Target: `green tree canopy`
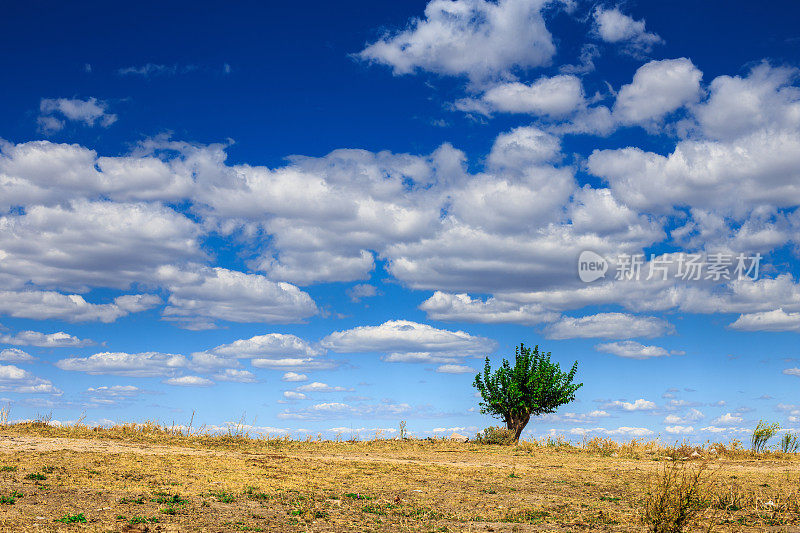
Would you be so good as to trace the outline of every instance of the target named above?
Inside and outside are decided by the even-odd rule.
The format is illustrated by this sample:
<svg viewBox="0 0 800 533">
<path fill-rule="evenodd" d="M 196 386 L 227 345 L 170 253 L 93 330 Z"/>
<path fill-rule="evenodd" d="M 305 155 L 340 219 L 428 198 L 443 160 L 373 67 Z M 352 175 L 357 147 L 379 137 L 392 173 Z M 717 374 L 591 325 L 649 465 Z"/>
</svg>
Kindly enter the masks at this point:
<svg viewBox="0 0 800 533">
<path fill-rule="evenodd" d="M 521 343 L 515 352 L 515 363 L 513 368 L 505 358 L 500 367 L 493 373 L 487 356 L 483 373 L 476 375 L 474 385 L 479 391 L 483 399 L 480 403 L 482 413 L 491 415 L 503 420 L 509 430 L 514 431 L 514 441 L 518 441 L 521 434 L 531 417 L 554 412 L 560 406 L 575 400 L 575 391 L 581 387 L 582 383 L 572 384 L 577 370 L 577 360 L 569 372 L 562 372 L 558 363 L 550 362 L 551 353 L 540 352 L 537 344 L 532 350 Z"/>
</svg>

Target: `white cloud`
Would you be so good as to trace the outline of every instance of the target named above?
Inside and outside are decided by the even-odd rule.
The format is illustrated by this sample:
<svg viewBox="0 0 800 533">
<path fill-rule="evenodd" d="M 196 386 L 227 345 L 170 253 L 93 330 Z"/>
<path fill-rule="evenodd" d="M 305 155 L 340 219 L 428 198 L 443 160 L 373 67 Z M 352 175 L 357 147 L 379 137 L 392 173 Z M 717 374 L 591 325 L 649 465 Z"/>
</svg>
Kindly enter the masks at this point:
<svg viewBox="0 0 800 533">
<path fill-rule="evenodd" d="M 693 111 L 700 130 L 704 136 L 716 140 L 730 140 L 763 129 L 785 129 L 796 130 L 800 124 L 800 89 L 791 85 L 799 73 L 796 69 L 772 67 L 765 62 L 754 67 L 747 77 L 731 76 L 719 76 L 712 81 L 709 87 L 709 96 L 706 101 L 694 107 Z"/>
<path fill-rule="evenodd" d="M 193 172 L 198 166 L 209 163 L 202 160 L 197 151 L 182 153 L 170 159 L 157 157 L 154 153 L 145 151 L 114 157 L 99 156 L 95 151 L 76 144 L 60 144 L 47 141 L 34 141 L 16 144 L 0 141 L 0 182 L 5 190 L 0 205 L 4 209 L 19 205 L 57 205 L 69 200 L 92 200 L 111 199 L 117 201 L 176 200 L 190 195 L 194 186 Z"/>
<path fill-rule="evenodd" d="M 0 361 L 4 362 L 17 363 L 27 363 L 31 362 L 35 360 L 35 358 L 26 352 L 22 350 L 14 348 L 0 350 Z"/>
<path fill-rule="evenodd" d="M 558 321 L 548 325 L 545 329 L 546 337 L 552 339 L 593 338 L 625 339 L 639 337 L 657 337 L 674 333 L 674 326 L 668 322 L 655 317 L 639 316 L 622 313 L 600 313 L 577 318 L 564 316 Z"/>
<path fill-rule="evenodd" d="M 644 345 L 635 341 L 619 341 L 621 342 L 602 343 L 595 346 L 596 351 L 606 352 L 620 357 L 638 359 L 646 359 L 656 357 L 668 356 L 669 352 L 662 347 L 650 345 Z"/>
<path fill-rule="evenodd" d="M 87 302 L 82 296 L 75 294 L 67 295 L 52 291 L 28 291 L 0 291 L 0 313 L 13 317 L 43 320 L 52 319 L 74 322 L 97 321 L 106 323 L 113 322 L 123 316 L 149 309 L 161 303 L 159 296 L 144 294 L 134 294 L 121 296 L 114 299 L 113 303 L 97 304 Z"/>
<path fill-rule="evenodd" d="M 1 216 L 0 222 L 0 274 L 9 277 L 20 287 L 31 282 L 39 286 L 81 291 L 90 286 L 96 286 L 125 289 L 133 283 L 155 282 L 154 274 L 160 266 L 183 260 L 198 259 L 203 257 L 198 240 L 200 228 L 187 218 L 166 207 L 142 203 L 92 202 L 76 200 L 65 206 L 30 206 L 22 214 Z"/>
<path fill-rule="evenodd" d="M 95 344 L 93 340 L 82 340 L 72 335 L 62 332 L 58 332 L 49 334 L 33 331 L 22 331 L 12 335 L 0 335 L 0 343 L 24 346 L 30 346 L 54 348 L 59 347 L 78 347 L 89 346 Z"/>
<path fill-rule="evenodd" d="M 546 2 L 542 0 L 500 0 L 496 3 L 484 0 L 431 0 L 426 6 L 423 18 L 411 20 L 407 29 L 393 34 L 388 34 L 368 46 L 357 55 L 362 59 L 392 66 L 394 74 L 409 74 L 418 69 L 449 75 L 466 75 L 473 79 L 501 75 L 516 67 L 525 68 L 547 65 L 556 50 L 540 12 Z"/>
<path fill-rule="evenodd" d="M 620 409 L 626 411 L 650 411 L 658 408 L 654 402 L 640 398 L 632 402 L 622 401 L 618 400 L 606 403 L 606 407 Z"/>
<path fill-rule="evenodd" d="M 787 331 L 800 332 L 800 312 L 788 313 L 781 308 L 772 311 L 744 314 L 740 315 L 729 327 L 741 331 Z"/>
<path fill-rule="evenodd" d="M 658 121 L 667 114 L 679 108 L 697 101 L 701 96 L 700 85 L 702 74 L 686 57 L 670 60 L 652 61 L 640 67 L 636 72 L 631 83 L 622 87 L 617 96 L 613 111 L 614 117 L 624 124 L 647 124 L 652 121 Z"/>
<path fill-rule="evenodd" d="M 579 435 L 584 435 L 593 433 L 610 436 L 623 436 L 629 438 L 638 438 L 653 435 L 653 431 L 647 428 L 637 427 L 622 426 L 615 429 L 609 429 L 601 427 L 589 428 L 574 428 L 569 431 L 570 434 Z"/>
<path fill-rule="evenodd" d="M 664 42 L 658 35 L 646 31 L 644 20 L 636 20 L 620 12 L 619 8 L 606 9 L 598 6 L 593 13 L 596 31 L 602 40 L 609 43 L 620 43 L 630 47 L 626 50 L 635 54 L 649 53 L 654 45 Z"/>
<path fill-rule="evenodd" d="M 492 86 L 477 98 L 467 98 L 457 101 L 454 105 L 456 109 L 467 112 L 475 112 L 488 115 L 494 112 L 513 113 L 522 113 L 540 116 L 555 117 L 562 117 L 576 111 L 585 104 L 583 89 L 580 79 L 573 75 L 558 75 L 551 77 L 542 77 L 529 84 L 518 82 L 508 82 Z"/>
<path fill-rule="evenodd" d="M 208 351 L 208 353 L 227 358 L 259 358 L 293 356 L 314 357 L 321 355 L 321 351 L 304 340 L 294 335 L 273 333 L 269 334 L 259 335 L 250 338 L 237 340 L 231 343 L 218 346 Z M 299 374 L 290 373 L 295 377 Z"/>
<path fill-rule="evenodd" d="M 694 434 L 694 426 L 687 426 L 675 425 L 673 426 L 666 426 L 665 429 L 666 432 L 672 434 L 681 434 L 679 435 Z"/>
<path fill-rule="evenodd" d="M 355 302 L 359 302 L 361 299 L 373 297 L 378 295 L 378 291 L 376 287 L 372 285 L 368 284 L 358 284 L 347 290 L 347 294 L 351 301 Z"/>
<path fill-rule="evenodd" d="M 552 321 L 559 317 L 558 313 L 546 310 L 543 306 L 536 304 L 520 304 L 512 302 L 507 302 L 491 297 L 484 301 L 472 298 L 466 294 L 452 294 L 436 291 L 433 295 L 421 304 L 419 308 L 426 312 L 428 318 L 434 320 L 485 323 L 502 323 L 535 324 Z"/>
<path fill-rule="evenodd" d="M 272 281 L 261 275 L 244 273 L 221 268 L 204 268 L 194 271 L 181 270 L 170 267 L 161 267 L 158 274 L 170 292 L 168 303 L 162 314 L 165 319 L 175 321 L 190 329 L 205 329 L 213 327 L 213 320 L 224 320 L 236 322 L 269 323 L 296 323 L 317 313 L 317 307 L 309 295 L 292 284 Z"/>
<path fill-rule="evenodd" d="M 116 114 L 108 113 L 108 104 L 93 97 L 85 100 L 61 98 L 55 99 L 45 98 L 41 100 L 39 123 L 41 129 L 46 133 L 59 130 L 64 127 L 64 122 L 58 116 L 73 121 L 82 123 L 88 126 L 94 126 L 96 122 L 104 128 L 108 127 L 118 119 Z"/>
<path fill-rule="evenodd" d="M 61 391 L 52 384 L 49 380 L 37 377 L 30 372 L 19 368 L 13 365 L 0 365 L 0 390 L 26 394 L 61 394 Z"/>
<path fill-rule="evenodd" d="M 461 358 L 472 356 L 477 357 L 487 355 L 495 350 L 496 344 L 492 339 L 473 336 L 463 331 L 453 331 L 438 329 L 428 325 L 405 320 L 392 320 L 377 326 L 361 326 L 348 330 L 333 332 L 319 342 L 322 346 L 338 353 L 361 353 L 376 352 L 387 353 L 383 360 L 391 362 L 418 362 L 447 364 L 460 362 Z"/>
<path fill-rule="evenodd" d="M 276 415 L 281 419 L 314 420 L 326 420 L 334 418 L 387 419 L 396 419 L 401 416 L 409 417 L 412 413 L 421 416 L 437 415 L 423 408 L 414 408 L 410 405 L 405 403 L 393 403 L 388 400 L 375 405 L 366 404 L 352 405 L 340 402 L 325 402 L 317 404 L 305 409 L 293 410 L 286 410 Z"/>
<path fill-rule="evenodd" d="M 299 392 L 293 391 L 284 391 L 283 394 L 284 397 L 289 400 L 303 400 L 307 398 L 305 394 Z"/>
<path fill-rule="evenodd" d="M 446 365 L 441 365 L 436 368 L 436 372 L 442 373 L 455 374 L 475 373 L 477 371 L 473 368 L 465 365 L 451 364 L 444 364 Z"/>
<path fill-rule="evenodd" d="M 307 381 L 308 377 L 307 375 L 294 372 L 285 372 L 282 378 L 282 381 L 289 382 L 300 382 Z"/>
<path fill-rule="evenodd" d="M 214 374 L 211 376 L 218 381 L 242 383 L 254 383 L 258 381 L 255 375 L 251 371 L 229 368 Z"/>
<path fill-rule="evenodd" d="M 63 370 L 85 372 L 91 374 L 105 374 L 138 377 L 157 377 L 172 374 L 178 370 L 188 367 L 189 363 L 185 356 L 179 355 L 153 352 L 137 353 L 111 352 L 102 352 L 86 357 L 67 358 L 57 361 L 54 365 Z"/>
<path fill-rule="evenodd" d="M 702 412 L 695 408 L 691 408 L 682 416 L 672 414 L 666 415 L 663 421 L 666 424 L 683 424 L 703 419 L 705 416 Z"/>
<path fill-rule="evenodd" d="M 206 387 L 214 384 L 214 382 L 206 378 L 189 375 L 185 376 L 170 378 L 163 381 L 166 384 L 176 386 L 185 386 Z"/>
<path fill-rule="evenodd" d="M 320 382 L 313 382 L 308 384 L 297 387 L 296 391 L 305 392 L 330 392 L 347 391 L 353 389 L 348 389 L 344 387 L 338 386 L 331 386 L 327 384 Z"/>
<path fill-rule="evenodd" d="M 720 416 L 713 420 L 712 424 L 729 425 L 739 423 L 743 421 L 743 417 L 731 413 L 727 413 Z"/>
<path fill-rule="evenodd" d="M 185 74 L 199 69 L 194 65 L 169 65 L 149 63 L 139 66 L 131 66 L 118 69 L 117 73 L 122 76 L 135 75 L 141 76 L 146 78 L 156 75 L 168 75 Z"/>
<path fill-rule="evenodd" d="M 560 157 L 561 142 L 559 138 L 538 128 L 528 126 L 515 128 L 507 132 L 499 134 L 495 140 L 487 160 L 490 166 L 496 169 L 505 171 L 525 169 L 530 166 L 555 161 Z M 571 181 L 568 176 L 554 176 L 560 178 L 558 185 L 565 184 L 571 186 Z M 545 183 L 540 183 L 539 192 L 544 192 Z M 535 169 L 542 174 L 547 174 L 543 169 Z M 565 196 L 560 200 L 566 200 Z"/>
<path fill-rule="evenodd" d="M 250 359 L 253 366 L 261 368 L 306 370 L 328 368 L 335 366 L 332 361 L 322 358 L 323 350 L 294 335 L 270 333 L 272 334 L 259 335 L 246 339 L 240 339 L 228 344 L 221 345 L 206 351 L 193 354 L 194 358 L 205 357 L 210 357 L 219 359 L 223 361 L 234 359 Z M 308 376 L 294 372 L 287 372 L 284 376 L 284 381 L 304 381 Z"/>
</svg>

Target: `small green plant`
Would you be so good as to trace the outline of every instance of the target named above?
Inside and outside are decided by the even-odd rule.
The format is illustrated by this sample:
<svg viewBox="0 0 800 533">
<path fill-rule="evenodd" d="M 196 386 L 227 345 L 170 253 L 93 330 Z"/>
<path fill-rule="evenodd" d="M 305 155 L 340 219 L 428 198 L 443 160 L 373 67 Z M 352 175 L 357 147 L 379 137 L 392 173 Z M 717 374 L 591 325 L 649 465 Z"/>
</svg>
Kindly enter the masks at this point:
<svg viewBox="0 0 800 533">
<path fill-rule="evenodd" d="M 158 518 L 154 517 L 149 518 L 145 517 L 137 516 L 133 516 L 127 521 L 132 525 L 136 524 L 157 523 L 159 522 Z"/>
<path fill-rule="evenodd" d="M 182 505 L 186 504 L 187 500 L 180 497 L 178 494 L 172 495 L 161 493 L 157 493 L 155 498 L 151 498 L 151 501 L 156 503 L 163 504 L 176 505 L 174 504 Z"/>
<path fill-rule="evenodd" d="M 0 466 L 0 471 L 5 472 L 16 472 L 18 468 L 17 466 L 11 466 L 5 465 L 1 467 Z"/>
<path fill-rule="evenodd" d="M 370 500 L 374 499 L 371 496 L 362 494 L 354 493 L 345 493 L 344 496 L 355 500 Z"/>
<path fill-rule="evenodd" d="M 124 497 L 120 500 L 119 504 L 144 504 L 145 500 L 143 496 L 141 496 L 137 498 L 129 497 Z"/>
<path fill-rule="evenodd" d="M 210 492 L 210 495 L 216 498 L 219 502 L 226 503 L 231 503 L 235 501 L 235 496 L 223 490 L 213 492 L 215 491 Z"/>
<path fill-rule="evenodd" d="M 38 473 L 31 473 L 27 475 L 26 474 L 25 479 L 37 481 L 43 481 L 47 479 L 47 478 L 44 474 Z"/>
<path fill-rule="evenodd" d="M 514 432 L 508 429 L 492 426 L 494 427 L 488 427 L 482 432 L 478 432 L 476 436 L 476 441 L 478 444 L 489 445 L 510 445 L 514 443 Z"/>
<path fill-rule="evenodd" d="M 768 425 L 761 419 L 753 432 L 751 439 L 751 448 L 753 452 L 760 453 L 764 451 L 767 443 L 777 432 L 780 428 L 778 423 Z"/>
<path fill-rule="evenodd" d="M 248 486 L 245 492 L 245 494 L 248 498 L 256 500 L 270 500 L 270 495 L 266 493 L 259 491 L 258 487 Z"/>
<path fill-rule="evenodd" d="M 367 513 L 379 515 L 387 515 L 386 510 L 394 507 L 390 504 L 386 504 L 386 506 L 377 505 L 373 504 L 369 504 L 361 508 L 363 513 Z"/>
<path fill-rule="evenodd" d="M 783 453 L 796 453 L 798 450 L 798 435 L 788 432 L 781 437 L 780 442 L 780 448 Z"/>
<path fill-rule="evenodd" d="M 84 523 L 88 521 L 82 512 L 78 514 L 72 515 L 67 514 L 56 520 L 56 521 L 64 523 Z"/>
<path fill-rule="evenodd" d="M 513 511 L 506 514 L 501 521 L 504 522 L 508 522 L 525 523 L 523 522 L 534 523 L 544 520 L 549 514 L 548 512 L 530 509 Z"/>
</svg>

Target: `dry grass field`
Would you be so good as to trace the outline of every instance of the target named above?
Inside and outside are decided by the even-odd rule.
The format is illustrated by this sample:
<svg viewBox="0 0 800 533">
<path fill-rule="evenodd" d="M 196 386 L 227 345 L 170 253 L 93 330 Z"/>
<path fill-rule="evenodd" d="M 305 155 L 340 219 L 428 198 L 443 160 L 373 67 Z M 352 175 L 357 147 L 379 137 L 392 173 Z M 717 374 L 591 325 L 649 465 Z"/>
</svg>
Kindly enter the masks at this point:
<svg viewBox="0 0 800 533">
<path fill-rule="evenodd" d="M 249 437 L 243 434 L 213 436 L 183 433 L 152 425 L 92 429 L 85 426 L 59 427 L 29 423 L 1 426 L 0 431 L 0 529 L 8 531 L 88 530 L 93 531 L 489 531 L 645 531 L 652 526 L 665 526 L 669 514 L 687 512 L 688 530 L 741 531 L 794 531 L 800 523 L 800 462 L 794 455 L 771 452 L 755 455 L 736 446 L 665 447 L 655 443 L 633 442 L 623 445 L 597 439 L 575 447 L 559 441 L 524 443 L 518 446 L 495 446 L 427 440 L 306 441 Z"/>
</svg>

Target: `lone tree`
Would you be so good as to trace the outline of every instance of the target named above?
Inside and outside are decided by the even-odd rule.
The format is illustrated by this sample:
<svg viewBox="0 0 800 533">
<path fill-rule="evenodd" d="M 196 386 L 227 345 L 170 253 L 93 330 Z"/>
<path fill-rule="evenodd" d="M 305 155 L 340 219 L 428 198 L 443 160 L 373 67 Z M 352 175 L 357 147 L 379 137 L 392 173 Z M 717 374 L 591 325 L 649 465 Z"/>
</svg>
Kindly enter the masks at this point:
<svg viewBox="0 0 800 533">
<path fill-rule="evenodd" d="M 483 376 L 477 373 L 474 384 L 484 400 L 480 404 L 482 413 L 489 414 L 503 420 L 509 430 L 514 431 L 514 442 L 518 442 L 521 434 L 531 417 L 554 412 L 560 406 L 575 400 L 575 392 L 583 383 L 572 384 L 577 370 L 577 360 L 569 372 L 562 372 L 559 365 L 550 361 L 551 353 L 540 352 L 537 344 L 532 350 L 521 343 L 516 349 L 514 367 L 505 359 L 500 367 L 492 374 L 489 358 L 486 358 Z"/>
</svg>

